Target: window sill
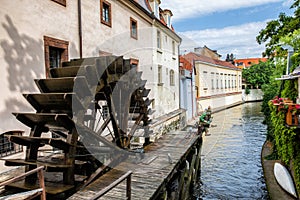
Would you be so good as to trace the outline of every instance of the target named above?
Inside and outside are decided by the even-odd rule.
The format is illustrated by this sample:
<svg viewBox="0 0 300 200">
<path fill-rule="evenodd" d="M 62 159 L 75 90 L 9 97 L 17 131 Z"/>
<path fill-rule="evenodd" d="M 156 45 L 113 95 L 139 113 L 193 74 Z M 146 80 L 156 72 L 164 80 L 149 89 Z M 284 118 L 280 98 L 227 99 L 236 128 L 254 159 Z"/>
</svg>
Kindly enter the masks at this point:
<svg viewBox="0 0 300 200">
<path fill-rule="evenodd" d="M 172 58 L 173 60 L 177 60 L 177 57 L 173 55 Z"/>
<path fill-rule="evenodd" d="M 164 51 L 160 48 L 157 48 L 157 52 L 162 54 L 163 52 Z"/>
<path fill-rule="evenodd" d="M 101 23 L 109 27 L 111 27 L 111 23 L 101 20 Z"/>
<path fill-rule="evenodd" d="M 159 83 L 156 85 L 161 86 L 165 85 L 163 84 L 165 83 Z"/>
<path fill-rule="evenodd" d="M 53 1 L 65 7 L 66 7 L 66 0 L 51 0 Z"/>
</svg>

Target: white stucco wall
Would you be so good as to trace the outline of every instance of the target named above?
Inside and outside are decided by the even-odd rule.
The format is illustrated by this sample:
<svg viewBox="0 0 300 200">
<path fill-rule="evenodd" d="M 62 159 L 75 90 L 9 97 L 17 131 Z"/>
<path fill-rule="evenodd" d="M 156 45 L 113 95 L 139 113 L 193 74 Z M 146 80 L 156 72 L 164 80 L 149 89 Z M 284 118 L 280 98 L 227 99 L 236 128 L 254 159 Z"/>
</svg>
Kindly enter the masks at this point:
<svg viewBox="0 0 300 200">
<path fill-rule="evenodd" d="M 229 93 L 242 92 L 241 77 L 241 71 L 236 69 L 227 68 L 219 66 L 208 64 L 207 64 L 200 62 L 196 62 L 196 66 L 198 77 L 198 79 L 196 79 L 196 84 L 199 88 L 199 96 L 202 97 L 217 95 L 220 95 Z M 230 88 L 228 84 L 228 83 L 228 79 L 230 82 Z M 215 85 L 212 85 L 212 78 L 213 80 L 213 84 Z M 232 88 L 232 84 L 233 82 L 233 86 Z M 226 80 L 226 85 L 225 83 Z M 218 82 L 218 87 L 217 85 Z"/>
<path fill-rule="evenodd" d="M 228 107 L 236 105 L 242 103 L 242 96 L 241 94 L 237 94 L 235 95 L 225 96 L 213 98 L 204 99 L 200 100 L 197 101 L 197 106 L 199 114 L 210 106 L 211 106 L 212 110 L 215 111 L 228 108 Z"/>
<path fill-rule="evenodd" d="M 242 95 L 243 101 L 247 102 L 252 101 L 259 101 L 263 100 L 263 93 L 261 89 L 250 89 L 250 93 L 246 95 L 245 92 L 245 90 L 242 91 Z"/>
<path fill-rule="evenodd" d="M 42 1 L 6 0 L 2 0 L 0 8 L 0 61 L 1 65 L 0 72 L 1 76 L 0 81 L 1 88 L 0 107 L 0 132 L 15 129 L 27 129 L 12 116 L 12 112 L 20 112 L 32 111 L 31 107 L 23 98 L 22 93 L 38 91 L 33 80 L 36 78 L 45 78 L 45 70 L 44 47 L 43 36 L 48 36 L 63 40 L 70 41 L 69 46 L 69 58 L 78 57 L 78 45 L 77 12 L 72 12 L 77 9 L 76 1 L 67 1 L 67 7 L 62 6 L 52 1 Z"/>
<path fill-rule="evenodd" d="M 44 35 L 69 42 L 69 59 L 79 58 L 78 8 L 77 1 L 67 1 L 67 7 L 58 4 L 50 0 L 41 1 L 7 0 L 2 0 L 0 8 L 0 61 L 2 65 L 0 69 L 1 77 L 0 82 L 1 86 L 0 109 L 0 132 L 15 129 L 29 130 L 23 125 L 10 113 L 15 112 L 21 112 L 34 111 L 27 101 L 26 102 L 21 93 L 38 92 L 34 79 L 39 78 L 45 78 Z M 152 19 L 144 13 L 136 8 L 126 0 L 106 0 L 111 3 L 112 19 L 112 26 L 111 28 L 101 23 L 100 18 L 100 1 L 96 0 L 90 0 L 88 1 L 81 1 L 82 5 L 81 9 L 82 15 L 82 33 L 83 57 L 88 57 L 99 56 L 99 51 L 103 51 L 111 53 L 115 55 L 124 55 L 125 58 L 133 58 L 139 60 L 139 70 L 143 72 L 142 79 L 147 80 L 146 87 L 151 89 L 149 99 L 156 99 L 152 106 L 156 111 L 152 118 L 157 117 L 179 108 L 179 86 L 178 63 L 178 51 L 179 39 L 170 29 L 166 29 L 158 22 L 154 25 Z M 157 86 L 157 68 L 159 62 L 164 68 L 164 73 L 174 70 L 175 86 L 169 85 L 169 77 L 165 74 L 165 83 L 163 87 Z M 157 29 L 161 29 L 162 35 L 163 47 L 162 49 L 163 53 L 161 58 L 157 58 L 156 35 Z M 138 38 L 137 40 L 130 37 L 130 17 L 134 18 L 137 22 L 138 26 Z M 176 41 L 175 56 L 172 52 L 172 41 Z"/>
<path fill-rule="evenodd" d="M 242 102 L 241 71 L 236 69 L 215 65 L 208 63 L 199 62 L 195 61 L 197 73 L 196 84 L 199 88 L 198 93 L 199 97 L 197 100 L 197 111 L 201 112 L 209 106 L 212 106 L 213 111 L 226 108 L 233 105 L 238 104 Z M 231 83 L 229 88 L 228 80 Z M 226 80 L 226 86 L 224 85 Z"/>
<path fill-rule="evenodd" d="M 178 51 L 178 47 L 180 44 L 179 38 L 174 36 L 173 32 L 170 32 L 170 30 L 163 28 L 160 24 L 156 24 L 155 28 L 153 30 L 153 66 L 153 75 L 154 79 L 151 88 L 153 90 L 152 94 L 155 101 L 152 105 L 153 109 L 156 111 L 153 115 L 154 118 L 173 111 L 180 108 L 179 102 L 180 98 L 179 89 L 179 72 Z M 158 66 L 162 67 L 162 84 L 158 86 Z M 157 32 L 160 31 L 161 37 L 161 48 L 157 48 Z M 174 74 L 174 85 L 170 85 L 170 71 L 173 70 Z M 173 54 L 173 41 L 175 44 L 175 54 Z"/>
</svg>

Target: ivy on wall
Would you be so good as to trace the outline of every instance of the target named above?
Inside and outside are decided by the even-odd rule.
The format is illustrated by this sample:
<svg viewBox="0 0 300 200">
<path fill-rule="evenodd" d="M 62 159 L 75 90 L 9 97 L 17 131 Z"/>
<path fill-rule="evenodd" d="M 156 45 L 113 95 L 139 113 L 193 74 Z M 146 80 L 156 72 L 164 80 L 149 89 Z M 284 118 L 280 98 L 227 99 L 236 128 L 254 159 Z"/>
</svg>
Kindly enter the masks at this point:
<svg viewBox="0 0 300 200">
<path fill-rule="evenodd" d="M 285 165 L 290 166 L 292 163 L 294 170 L 295 182 L 297 190 L 298 191 L 300 191 L 300 143 L 296 141 L 298 140 L 298 138 L 297 134 L 296 129 L 295 127 L 289 127 L 285 126 L 285 115 L 286 110 L 284 110 L 278 111 L 276 105 L 275 107 L 272 103 L 268 103 L 271 111 L 271 126 L 269 130 L 269 131 L 273 131 L 274 143 L 274 153 L 277 153 L 276 157 L 278 157 Z"/>
</svg>

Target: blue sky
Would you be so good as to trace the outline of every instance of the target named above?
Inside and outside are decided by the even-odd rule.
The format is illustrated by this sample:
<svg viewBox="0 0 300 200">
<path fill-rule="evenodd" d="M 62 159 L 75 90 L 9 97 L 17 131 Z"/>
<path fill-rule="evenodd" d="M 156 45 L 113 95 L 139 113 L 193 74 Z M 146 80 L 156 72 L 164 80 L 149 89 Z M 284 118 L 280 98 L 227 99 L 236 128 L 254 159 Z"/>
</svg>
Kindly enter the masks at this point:
<svg viewBox="0 0 300 200">
<path fill-rule="evenodd" d="M 288 15 L 292 15 L 293 11 L 289 9 L 294 0 L 190 0 L 186 1 L 178 0 L 162 0 L 161 9 L 170 9 L 173 13 L 172 22 L 176 32 L 182 37 L 183 41 L 181 47 L 182 52 L 190 51 L 195 47 L 202 47 L 205 45 L 210 48 L 217 51 L 222 55 L 222 59 L 225 59 L 227 53 L 233 53 L 236 58 L 244 58 L 261 57 L 261 54 L 264 50 L 264 45 L 258 45 L 256 41 L 256 37 L 259 33 L 259 31 L 265 27 L 267 22 L 273 19 L 277 19 L 279 14 L 283 12 Z"/>
</svg>

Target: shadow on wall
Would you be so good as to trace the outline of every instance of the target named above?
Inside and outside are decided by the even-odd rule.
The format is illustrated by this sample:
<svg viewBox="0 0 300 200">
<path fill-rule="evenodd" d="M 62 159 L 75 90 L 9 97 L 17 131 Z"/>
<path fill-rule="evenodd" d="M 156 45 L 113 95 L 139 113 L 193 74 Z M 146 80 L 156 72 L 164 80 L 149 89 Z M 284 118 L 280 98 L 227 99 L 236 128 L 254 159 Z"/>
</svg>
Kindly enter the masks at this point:
<svg viewBox="0 0 300 200">
<path fill-rule="evenodd" d="M 44 77 L 44 73 L 43 40 L 36 40 L 29 36 L 24 34 L 20 34 L 17 28 L 10 17 L 6 15 L 5 17 L 6 21 L 0 24 L 6 31 L 9 37 L 9 38 L 0 41 L 0 45 L 4 52 L 4 56 L 6 67 L 4 64 L 5 69 L 8 75 L 7 79 L 9 86 L 10 94 L 2 95 L 1 101 L 5 103 L 5 109 L 0 112 L 0 130 L 7 130 L 16 129 L 20 128 L 21 123 L 15 123 L 17 121 L 11 113 L 16 111 L 20 111 L 22 112 L 32 110 L 28 103 L 22 98 L 22 93 L 38 91 L 34 82 L 34 78 L 39 78 Z"/>
</svg>

